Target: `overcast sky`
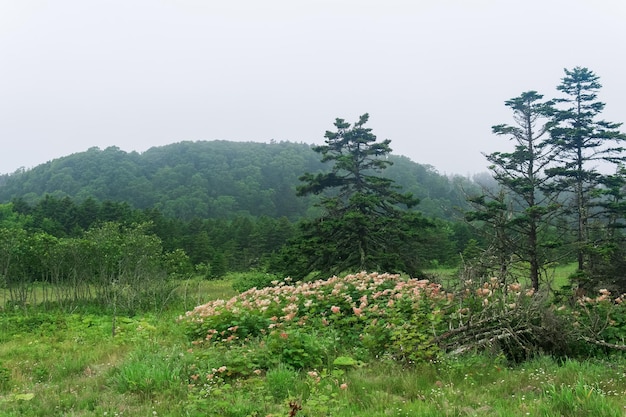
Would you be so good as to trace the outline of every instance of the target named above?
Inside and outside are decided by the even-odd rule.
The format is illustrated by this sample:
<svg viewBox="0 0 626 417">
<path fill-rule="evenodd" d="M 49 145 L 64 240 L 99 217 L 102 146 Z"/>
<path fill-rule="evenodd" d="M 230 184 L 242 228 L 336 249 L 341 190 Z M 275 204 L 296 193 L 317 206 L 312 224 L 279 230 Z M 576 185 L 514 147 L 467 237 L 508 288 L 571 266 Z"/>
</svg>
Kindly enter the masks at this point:
<svg viewBox="0 0 626 417">
<path fill-rule="evenodd" d="M 551 98 L 558 95 L 556 88 L 568 67 L 585 66 L 601 77 L 600 99 L 607 104 L 603 118 L 615 122 L 626 122 L 626 61 L 623 50 L 626 39 L 626 0 L 611 0 L 157 0 L 0 0 L 0 173 L 9 173 L 94 147 L 117 146 L 126 151 L 137 151 L 186 140 L 222 140 L 268 142 L 272 139 L 321 144 L 337 116 L 353 123 L 362 113 L 370 113 L 370 126 L 379 139 L 390 139 L 394 154 L 405 155 L 415 162 L 432 165 L 439 173 L 469 175 L 487 170 L 483 153 L 507 149 L 507 140 L 491 134 L 491 125 L 514 122 L 503 102 L 531 89 Z"/>
</svg>

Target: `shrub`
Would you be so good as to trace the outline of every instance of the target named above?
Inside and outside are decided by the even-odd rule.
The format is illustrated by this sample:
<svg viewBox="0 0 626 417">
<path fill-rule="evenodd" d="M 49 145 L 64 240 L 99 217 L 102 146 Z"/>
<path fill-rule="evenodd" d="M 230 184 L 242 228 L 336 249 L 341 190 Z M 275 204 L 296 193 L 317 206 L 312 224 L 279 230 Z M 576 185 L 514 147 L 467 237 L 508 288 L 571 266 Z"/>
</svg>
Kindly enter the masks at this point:
<svg viewBox="0 0 626 417">
<path fill-rule="evenodd" d="M 261 289 L 274 285 L 274 283 L 278 283 L 278 277 L 275 275 L 263 272 L 256 271 L 243 274 L 239 274 L 235 280 L 232 285 L 234 290 L 238 292 L 244 292 L 252 288 Z"/>
<path fill-rule="evenodd" d="M 281 330 L 273 331 L 265 340 L 267 348 L 267 367 L 283 364 L 295 369 L 316 368 L 322 365 L 326 356 L 322 345 L 316 334 L 309 333 L 296 329 Z"/>
<path fill-rule="evenodd" d="M 402 336 L 392 337 L 394 330 L 401 329 L 404 323 L 417 320 L 416 311 L 426 314 L 423 320 L 436 317 L 425 311 L 440 311 L 439 305 L 449 305 L 453 298 L 442 291 L 440 286 L 425 280 L 415 280 L 389 274 L 364 273 L 293 285 L 282 282 L 270 287 L 259 289 L 253 288 L 227 301 L 217 300 L 197 307 L 180 319 L 195 344 L 237 344 L 255 341 L 263 346 L 274 361 L 269 360 L 266 366 L 275 366 L 279 361 L 297 369 L 318 367 L 338 353 L 332 346 L 341 346 L 355 350 L 383 352 L 389 348 L 388 340 L 396 341 L 395 349 L 399 350 L 410 341 L 417 351 L 423 342 L 425 347 L 422 353 L 430 349 L 431 330 L 418 337 L 415 332 L 409 337 Z M 367 332 L 381 329 L 378 338 L 370 338 Z M 430 354 L 410 355 L 414 359 L 421 355 L 425 358 Z"/>
<path fill-rule="evenodd" d="M 520 362 L 541 352 L 565 357 L 591 353 L 598 348 L 589 349 L 589 340 L 601 347 L 620 343 L 626 336 L 626 322 L 622 298 L 611 300 L 606 291 L 598 298 L 582 300 L 574 307 L 552 305 L 549 293 L 537 293 L 516 283 L 505 285 L 495 278 L 478 281 L 465 280 L 455 292 L 447 292 L 438 284 L 393 274 L 362 273 L 297 284 L 283 282 L 261 289 L 252 288 L 227 301 L 217 300 L 197 307 L 179 319 L 196 345 L 259 345 L 253 349 L 258 365 L 269 369 L 281 362 L 298 369 L 317 367 L 344 353 L 360 360 L 385 355 L 405 363 L 435 360 L 443 353 L 459 354 L 474 351 L 502 352 L 513 362 Z"/>
</svg>

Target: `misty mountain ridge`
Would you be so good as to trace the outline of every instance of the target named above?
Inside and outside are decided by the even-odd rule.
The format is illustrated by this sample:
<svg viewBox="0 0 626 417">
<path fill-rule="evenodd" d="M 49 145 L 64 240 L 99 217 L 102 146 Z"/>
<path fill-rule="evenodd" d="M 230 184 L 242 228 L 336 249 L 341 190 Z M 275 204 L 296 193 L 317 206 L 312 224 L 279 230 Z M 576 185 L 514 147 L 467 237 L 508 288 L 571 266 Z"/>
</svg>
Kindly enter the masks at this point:
<svg viewBox="0 0 626 417">
<path fill-rule="evenodd" d="M 139 209 L 156 208 L 165 215 L 188 220 L 192 218 L 228 218 L 239 215 L 286 217 L 292 220 L 309 215 L 315 211 L 315 197 L 297 197 L 295 190 L 300 183 L 299 177 L 306 172 L 326 171 L 332 167 L 320 162 L 320 155 L 313 151 L 313 145 L 290 142 L 237 142 L 216 140 L 212 141 L 187 141 L 151 148 L 142 153 L 124 151 L 114 146 L 102 150 L 96 147 L 49 161 L 27 170 L 19 170 L 12 174 L 0 175 L 0 203 L 6 203 L 16 198 L 32 203 L 47 195 L 81 201 L 90 197 L 102 201 L 124 201 Z M 460 176 L 443 176 L 431 166 L 418 164 L 403 156 L 389 155 L 393 164 L 381 174 L 393 180 L 406 192 L 411 192 L 421 200 L 418 209 L 428 216 L 453 219 L 458 207 L 466 207 L 465 191 L 476 189 L 474 182 Z"/>
</svg>

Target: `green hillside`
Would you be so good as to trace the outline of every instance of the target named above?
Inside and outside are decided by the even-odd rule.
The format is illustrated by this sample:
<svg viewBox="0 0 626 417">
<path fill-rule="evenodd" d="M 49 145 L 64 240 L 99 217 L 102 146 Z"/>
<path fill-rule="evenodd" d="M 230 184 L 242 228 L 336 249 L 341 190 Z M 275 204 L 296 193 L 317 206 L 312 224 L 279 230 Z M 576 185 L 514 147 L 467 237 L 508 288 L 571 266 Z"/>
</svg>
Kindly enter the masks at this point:
<svg viewBox="0 0 626 417">
<path fill-rule="evenodd" d="M 0 177 L 0 204 L 19 198 L 31 204 L 48 195 L 82 201 L 90 197 L 102 201 L 121 201 L 139 209 L 156 208 L 166 216 L 186 220 L 194 218 L 231 218 L 242 215 L 284 217 L 294 220 L 310 214 L 314 203 L 313 198 L 296 197 L 295 187 L 300 183 L 298 179 L 304 172 L 316 172 L 326 169 L 310 146 L 302 143 L 283 142 L 265 143 L 218 141 L 186 141 L 165 146 L 152 148 L 142 153 L 124 151 L 114 146 L 104 149 L 94 148 L 53 160 L 33 168 Z M 411 192 L 421 200 L 419 208 L 425 215 L 449 219 L 454 217 L 456 207 L 465 205 L 464 189 L 476 187 L 464 177 L 450 178 L 439 174 L 430 166 L 418 164 L 403 156 L 390 156 L 394 163 L 385 173 L 406 191 Z"/>
</svg>

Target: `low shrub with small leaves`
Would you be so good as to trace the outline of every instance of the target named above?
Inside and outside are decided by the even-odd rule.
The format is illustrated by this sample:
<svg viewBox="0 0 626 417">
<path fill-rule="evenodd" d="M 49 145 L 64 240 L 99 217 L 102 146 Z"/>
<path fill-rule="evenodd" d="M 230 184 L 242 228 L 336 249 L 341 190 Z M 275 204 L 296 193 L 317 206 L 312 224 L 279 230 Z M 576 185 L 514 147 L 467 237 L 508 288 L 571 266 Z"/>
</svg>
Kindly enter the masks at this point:
<svg viewBox="0 0 626 417">
<path fill-rule="evenodd" d="M 441 286 L 425 280 L 413 280 L 390 274 L 362 273 L 292 285 L 282 281 L 274 286 L 261 289 L 251 289 L 229 300 L 217 300 L 197 307 L 179 319 L 187 326 L 188 332 L 196 345 L 237 344 L 253 342 L 265 345 L 283 361 L 297 368 L 316 367 L 329 345 L 385 351 L 395 329 L 412 320 L 418 310 L 440 311 L 443 306 L 450 306 L 455 297 L 442 291 Z M 377 342 L 365 346 L 366 330 L 374 325 L 386 330 Z M 415 335 L 412 343 L 417 344 L 431 336 Z M 325 340 L 325 335 L 331 335 L 335 340 Z M 408 342 L 397 337 L 398 343 Z"/>
<path fill-rule="evenodd" d="M 394 275 L 363 272 L 319 281 L 292 284 L 289 279 L 261 289 L 252 288 L 228 300 L 216 300 L 197 307 L 179 318 L 196 346 L 235 345 L 255 346 L 259 366 L 272 366 L 272 362 L 259 357 L 267 354 L 296 368 L 314 368 L 349 349 L 351 354 L 363 360 L 385 356 L 407 363 L 436 359 L 444 352 L 462 353 L 468 351 L 501 349 L 512 361 L 517 362 L 541 353 L 555 354 L 563 357 L 580 355 L 589 344 L 587 340 L 601 340 L 615 344 L 622 343 L 626 335 L 625 305 L 620 297 L 614 299 L 603 289 L 598 297 L 581 299 L 574 307 L 553 305 L 548 293 L 537 293 L 516 283 L 505 285 L 495 278 L 463 282 L 453 291 L 446 291 L 437 283 Z"/>
<path fill-rule="evenodd" d="M 571 315 L 572 325 L 580 338 L 593 343 L 596 347 L 611 348 L 616 348 L 620 350 L 626 350 L 626 305 L 626 293 L 615 297 L 606 289 L 600 289 L 597 295 L 591 297 L 585 296 L 577 299 L 575 307 L 570 310 L 564 307 L 560 307 L 565 313 Z"/>
<path fill-rule="evenodd" d="M 279 279 L 276 275 L 264 272 L 258 272 L 254 272 L 237 274 L 232 285 L 233 289 L 239 292 L 243 292 L 253 288 L 261 289 L 267 287 L 272 286 L 279 282 Z"/>
<path fill-rule="evenodd" d="M 279 360 L 296 368 L 314 368 L 349 348 L 351 354 L 365 360 L 386 355 L 406 363 L 435 359 L 444 351 L 484 348 L 495 341 L 511 336 L 519 340 L 541 323 L 532 322 L 536 318 L 523 314 L 538 296 L 516 284 L 505 286 L 495 279 L 477 283 L 467 281 L 455 292 L 447 292 L 437 283 L 394 275 L 362 272 L 341 277 L 332 277 L 326 280 L 291 284 L 288 279 L 273 286 L 260 289 L 250 289 L 228 300 L 216 300 L 197 307 L 179 318 L 196 346 L 236 345 L 257 346 L 257 355 L 270 353 Z M 497 327 L 500 322 L 506 322 L 510 329 L 508 333 Z M 271 365 L 267 361 L 257 360 L 260 365 Z"/>
</svg>

